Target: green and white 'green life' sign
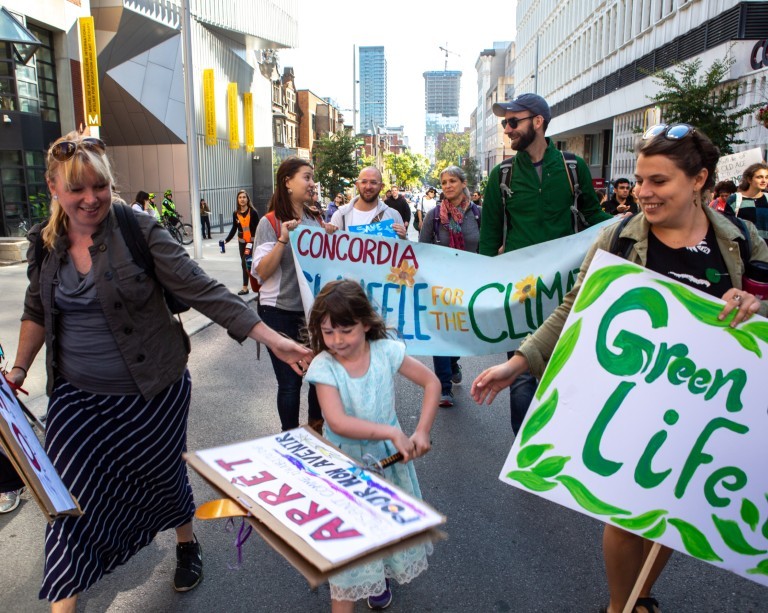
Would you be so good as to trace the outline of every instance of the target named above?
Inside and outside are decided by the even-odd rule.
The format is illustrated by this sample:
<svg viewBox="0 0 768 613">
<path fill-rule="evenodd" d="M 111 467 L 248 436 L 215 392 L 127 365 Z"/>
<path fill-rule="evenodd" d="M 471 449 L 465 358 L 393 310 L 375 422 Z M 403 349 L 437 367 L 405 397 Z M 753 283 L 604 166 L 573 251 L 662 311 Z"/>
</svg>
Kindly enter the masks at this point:
<svg viewBox="0 0 768 613">
<path fill-rule="evenodd" d="M 596 254 L 543 377 L 530 410 L 499 477 L 503 481 L 734 572 L 768 586 L 768 321 L 758 316 L 734 329 L 717 319 L 723 302 L 602 251 Z"/>
</svg>

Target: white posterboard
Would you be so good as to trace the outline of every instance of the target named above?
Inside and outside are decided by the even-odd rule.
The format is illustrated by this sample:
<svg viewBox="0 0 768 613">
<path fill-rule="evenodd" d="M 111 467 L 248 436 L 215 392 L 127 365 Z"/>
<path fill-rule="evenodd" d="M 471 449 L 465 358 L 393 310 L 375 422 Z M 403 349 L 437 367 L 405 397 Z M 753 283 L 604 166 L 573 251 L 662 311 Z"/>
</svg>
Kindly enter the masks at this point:
<svg viewBox="0 0 768 613">
<path fill-rule="evenodd" d="M 49 521 L 61 515 L 78 515 L 82 514 L 77 502 L 68 491 L 29 424 L 4 376 L 0 375 L 0 441 L 9 458 Z"/>
<path fill-rule="evenodd" d="M 716 175 L 718 181 L 731 180 L 738 186 L 742 178 L 744 170 L 750 165 L 763 161 L 762 152 L 760 148 L 756 148 L 720 157 L 716 167 Z"/>
<path fill-rule="evenodd" d="M 593 260 L 523 424 L 500 475 L 502 481 L 633 532 L 768 586 L 768 404 L 765 381 L 768 370 L 768 321 L 758 316 L 734 329 L 716 318 L 724 302 L 600 250 Z"/>
<path fill-rule="evenodd" d="M 296 548 L 319 569 L 325 571 L 444 523 L 446 518 L 428 505 L 362 468 L 342 452 L 302 427 L 279 434 L 187 454 L 189 464 L 290 544 L 304 543 Z"/>
</svg>

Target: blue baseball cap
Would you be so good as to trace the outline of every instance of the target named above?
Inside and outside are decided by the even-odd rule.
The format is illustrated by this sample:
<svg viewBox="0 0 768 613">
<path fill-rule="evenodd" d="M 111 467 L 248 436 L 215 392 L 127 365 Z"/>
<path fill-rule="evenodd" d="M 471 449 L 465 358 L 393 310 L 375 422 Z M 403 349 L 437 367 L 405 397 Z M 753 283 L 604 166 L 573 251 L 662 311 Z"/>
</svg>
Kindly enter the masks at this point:
<svg viewBox="0 0 768 613">
<path fill-rule="evenodd" d="M 505 116 L 507 112 L 511 112 L 527 111 L 536 115 L 542 116 L 547 123 L 551 120 L 551 114 L 549 105 L 544 98 L 536 94 L 530 93 L 526 93 L 518 96 L 509 102 L 495 103 L 492 108 L 494 115 L 501 117 Z"/>
</svg>

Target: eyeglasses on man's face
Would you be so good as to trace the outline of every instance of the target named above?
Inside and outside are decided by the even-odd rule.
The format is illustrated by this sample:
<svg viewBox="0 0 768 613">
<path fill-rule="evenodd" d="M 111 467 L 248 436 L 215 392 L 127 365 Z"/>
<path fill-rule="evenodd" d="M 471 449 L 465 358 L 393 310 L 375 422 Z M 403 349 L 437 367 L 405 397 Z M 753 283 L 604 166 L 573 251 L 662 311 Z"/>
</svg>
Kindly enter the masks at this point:
<svg viewBox="0 0 768 613">
<path fill-rule="evenodd" d="M 536 115 L 520 118 L 513 117 L 502 119 L 501 122 L 502 127 L 506 129 L 507 125 L 511 129 L 517 129 L 521 121 L 534 118 Z"/>
</svg>

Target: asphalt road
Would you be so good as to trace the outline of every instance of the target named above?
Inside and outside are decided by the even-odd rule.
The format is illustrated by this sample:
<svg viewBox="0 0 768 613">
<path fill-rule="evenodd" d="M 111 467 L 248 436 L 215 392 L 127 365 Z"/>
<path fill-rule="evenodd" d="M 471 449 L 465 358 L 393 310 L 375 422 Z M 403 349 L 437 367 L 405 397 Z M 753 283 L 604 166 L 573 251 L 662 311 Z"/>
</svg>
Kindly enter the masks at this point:
<svg viewBox="0 0 768 613">
<path fill-rule="evenodd" d="M 468 384 L 479 371 L 501 357 L 463 358 L 465 384 L 456 388 L 457 406 L 440 412 L 433 431 L 433 452 L 415 462 L 425 500 L 448 516 L 448 540 L 436 544 L 429 570 L 410 584 L 396 587 L 392 612 L 592 612 L 608 602 L 601 553 L 601 523 L 499 482 L 497 477 L 512 442 L 506 394 L 491 407 L 477 407 L 468 397 Z M 155 542 L 81 596 L 80 612 L 302 612 L 329 611 L 328 586 L 311 591 L 303 578 L 256 535 L 245 544 L 243 565 L 235 570 L 234 533 L 226 532 L 224 521 L 196 522 L 196 532 L 204 549 L 205 579 L 199 587 L 188 594 L 176 594 L 170 586 L 175 563 L 173 530 L 159 535 Z M 265 351 L 258 362 L 253 342 L 240 346 L 214 325 L 195 334 L 190 362 L 194 388 L 187 446 L 195 450 L 278 432 L 274 377 Z M 680 554 L 675 554 L 655 590 L 665 612 L 744 612 L 768 611 L 768 589 Z M 42 572 L 42 545 L 45 523 L 33 500 L 25 500 L 17 512 L 0 517 L 0 611 L 39 612 L 48 610 L 46 602 L 36 600 Z M 398 413 L 405 430 L 414 428 L 421 403 L 418 388 L 406 380 L 398 381 Z M 212 490 L 193 471 L 191 478 L 198 505 L 214 496 Z M 356 611 L 369 610 L 362 601 Z"/>
</svg>

